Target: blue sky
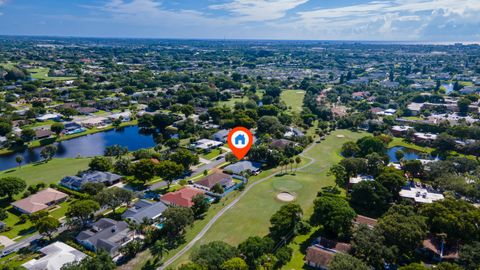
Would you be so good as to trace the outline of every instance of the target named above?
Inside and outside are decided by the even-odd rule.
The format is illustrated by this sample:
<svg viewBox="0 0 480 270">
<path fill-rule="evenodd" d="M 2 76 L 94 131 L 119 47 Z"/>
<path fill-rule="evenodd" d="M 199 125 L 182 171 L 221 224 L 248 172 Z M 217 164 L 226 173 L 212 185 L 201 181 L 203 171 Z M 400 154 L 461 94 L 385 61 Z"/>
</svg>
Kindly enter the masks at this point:
<svg viewBox="0 0 480 270">
<path fill-rule="evenodd" d="M 63 36 L 116 37 L 162 38 L 267 39 L 351 40 L 442 41 L 480 41 L 480 0 L 275 0 L 82 0 L 0 0 L 0 35 L 40 35 Z"/>
</svg>

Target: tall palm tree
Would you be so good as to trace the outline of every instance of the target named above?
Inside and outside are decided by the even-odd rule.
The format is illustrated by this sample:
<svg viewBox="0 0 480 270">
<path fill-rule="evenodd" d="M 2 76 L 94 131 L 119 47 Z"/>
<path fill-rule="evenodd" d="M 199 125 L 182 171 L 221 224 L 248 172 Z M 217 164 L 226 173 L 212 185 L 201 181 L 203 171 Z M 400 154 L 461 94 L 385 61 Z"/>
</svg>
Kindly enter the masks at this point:
<svg viewBox="0 0 480 270">
<path fill-rule="evenodd" d="M 293 166 L 294 162 L 295 162 L 293 158 L 289 159 L 290 168 L 290 172 L 294 171 L 293 170 Z"/>
<path fill-rule="evenodd" d="M 298 156 L 295 158 L 296 165 L 296 169 L 297 171 L 298 167 L 302 160 L 300 156 Z"/>
<path fill-rule="evenodd" d="M 155 256 L 157 256 L 161 259 L 164 255 L 164 254 L 168 253 L 167 244 L 165 240 L 163 239 L 162 239 L 155 241 L 155 242 L 150 248 L 151 253 Z"/>
</svg>

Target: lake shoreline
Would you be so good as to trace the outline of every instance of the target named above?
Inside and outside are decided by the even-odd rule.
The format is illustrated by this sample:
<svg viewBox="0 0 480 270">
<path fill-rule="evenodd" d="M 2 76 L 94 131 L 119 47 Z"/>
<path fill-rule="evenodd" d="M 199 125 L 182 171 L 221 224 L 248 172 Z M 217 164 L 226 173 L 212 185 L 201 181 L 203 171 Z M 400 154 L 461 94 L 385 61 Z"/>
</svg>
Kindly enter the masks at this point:
<svg viewBox="0 0 480 270">
<path fill-rule="evenodd" d="M 110 126 L 100 129 L 94 128 L 96 129 L 90 129 L 86 131 L 81 133 L 68 135 L 57 138 L 48 138 L 44 140 L 49 140 L 55 139 L 51 144 L 58 142 L 66 141 L 97 133 L 109 131 L 113 129 L 134 126 L 135 126 L 139 123 L 135 120 L 122 123 L 119 127 Z M 0 157 L 3 156 L 21 152 L 27 150 L 29 150 L 48 145 L 48 144 L 43 145 L 40 143 L 42 140 L 34 140 L 29 143 L 29 145 L 25 145 L 16 149 L 4 149 L 0 150 Z"/>
</svg>

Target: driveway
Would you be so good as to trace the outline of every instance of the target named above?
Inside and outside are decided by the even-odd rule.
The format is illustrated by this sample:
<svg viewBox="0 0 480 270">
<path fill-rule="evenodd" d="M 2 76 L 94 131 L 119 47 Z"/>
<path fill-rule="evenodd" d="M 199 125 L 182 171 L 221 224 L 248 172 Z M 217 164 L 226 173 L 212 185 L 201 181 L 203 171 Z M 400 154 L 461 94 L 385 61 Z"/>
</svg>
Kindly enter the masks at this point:
<svg viewBox="0 0 480 270">
<path fill-rule="evenodd" d="M 0 234 L 0 245 L 1 245 L 5 247 L 9 246 L 15 243 L 15 241 L 14 241 L 9 238 L 5 236 L 1 236 Z"/>
</svg>

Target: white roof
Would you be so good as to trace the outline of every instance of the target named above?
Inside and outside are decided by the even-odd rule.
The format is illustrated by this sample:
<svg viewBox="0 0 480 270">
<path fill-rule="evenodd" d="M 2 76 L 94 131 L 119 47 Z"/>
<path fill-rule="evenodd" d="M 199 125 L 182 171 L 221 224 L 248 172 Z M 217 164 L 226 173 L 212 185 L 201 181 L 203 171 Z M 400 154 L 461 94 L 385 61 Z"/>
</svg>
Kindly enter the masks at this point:
<svg viewBox="0 0 480 270">
<path fill-rule="evenodd" d="M 412 188 L 414 187 L 410 188 L 402 189 L 399 193 L 400 196 L 404 198 L 408 198 L 413 199 L 417 202 L 422 203 L 431 203 L 435 201 L 444 199 L 444 197 L 442 194 L 429 192 L 427 189 L 421 188 Z"/>
<path fill-rule="evenodd" d="M 45 114 L 36 118 L 37 120 L 41 120 L 45 121 L 46 120 L 58 118 L 60 116 L 57 114 Z"/>
<path fill-rule="evenodd" d="M 413 129 L 413 127 L 407 126 L 401 126 L 395 125 L 397 126 L 394 126 L 393 125 L 392 130 L 399 131 L 407 131 L 411 129 Z"/>
<path fill-rule="evenodd" d="M 29 270 L 60 270 L 64 264 L 80 261 L 87 256 L 85 254 L 66 244 L 62 242 L 55 242 L 39 250 L 39 251 L 45 255 L 39 259 L 33 259 L 23 264 L 22 266 Z"/>
<path fill-rule="evenodd" d="M 427 140 L 436 140 L 437 136 L 437 134 L 425 133 L 419 132 L 418 132 L 414 133 L 414 135 L 415 137 Z"/>
<path fill-rule="evenodd" d="M 367 175 L 357 175 L 357 177 L 354 177 L 350 178 L 349 183 L 351 184 L 355 184 L 359 183 L 363 181 L 372 181 L 374 180 L 373 176 Z"/>
<path fill-rule="evenodd" d="M 208 139 L 199 139 L 195 144 L 196 147 L 202 149 L 210 149 L 210 148 L 219 146 L 223 144 L 222 142 Z"/>
<path fill-rule="evenodd" d="M 410 110 L 413 111 L 420 111 L 424 104 L 425 103 L 411 103 L 406 107 Z"/>
</svg>

